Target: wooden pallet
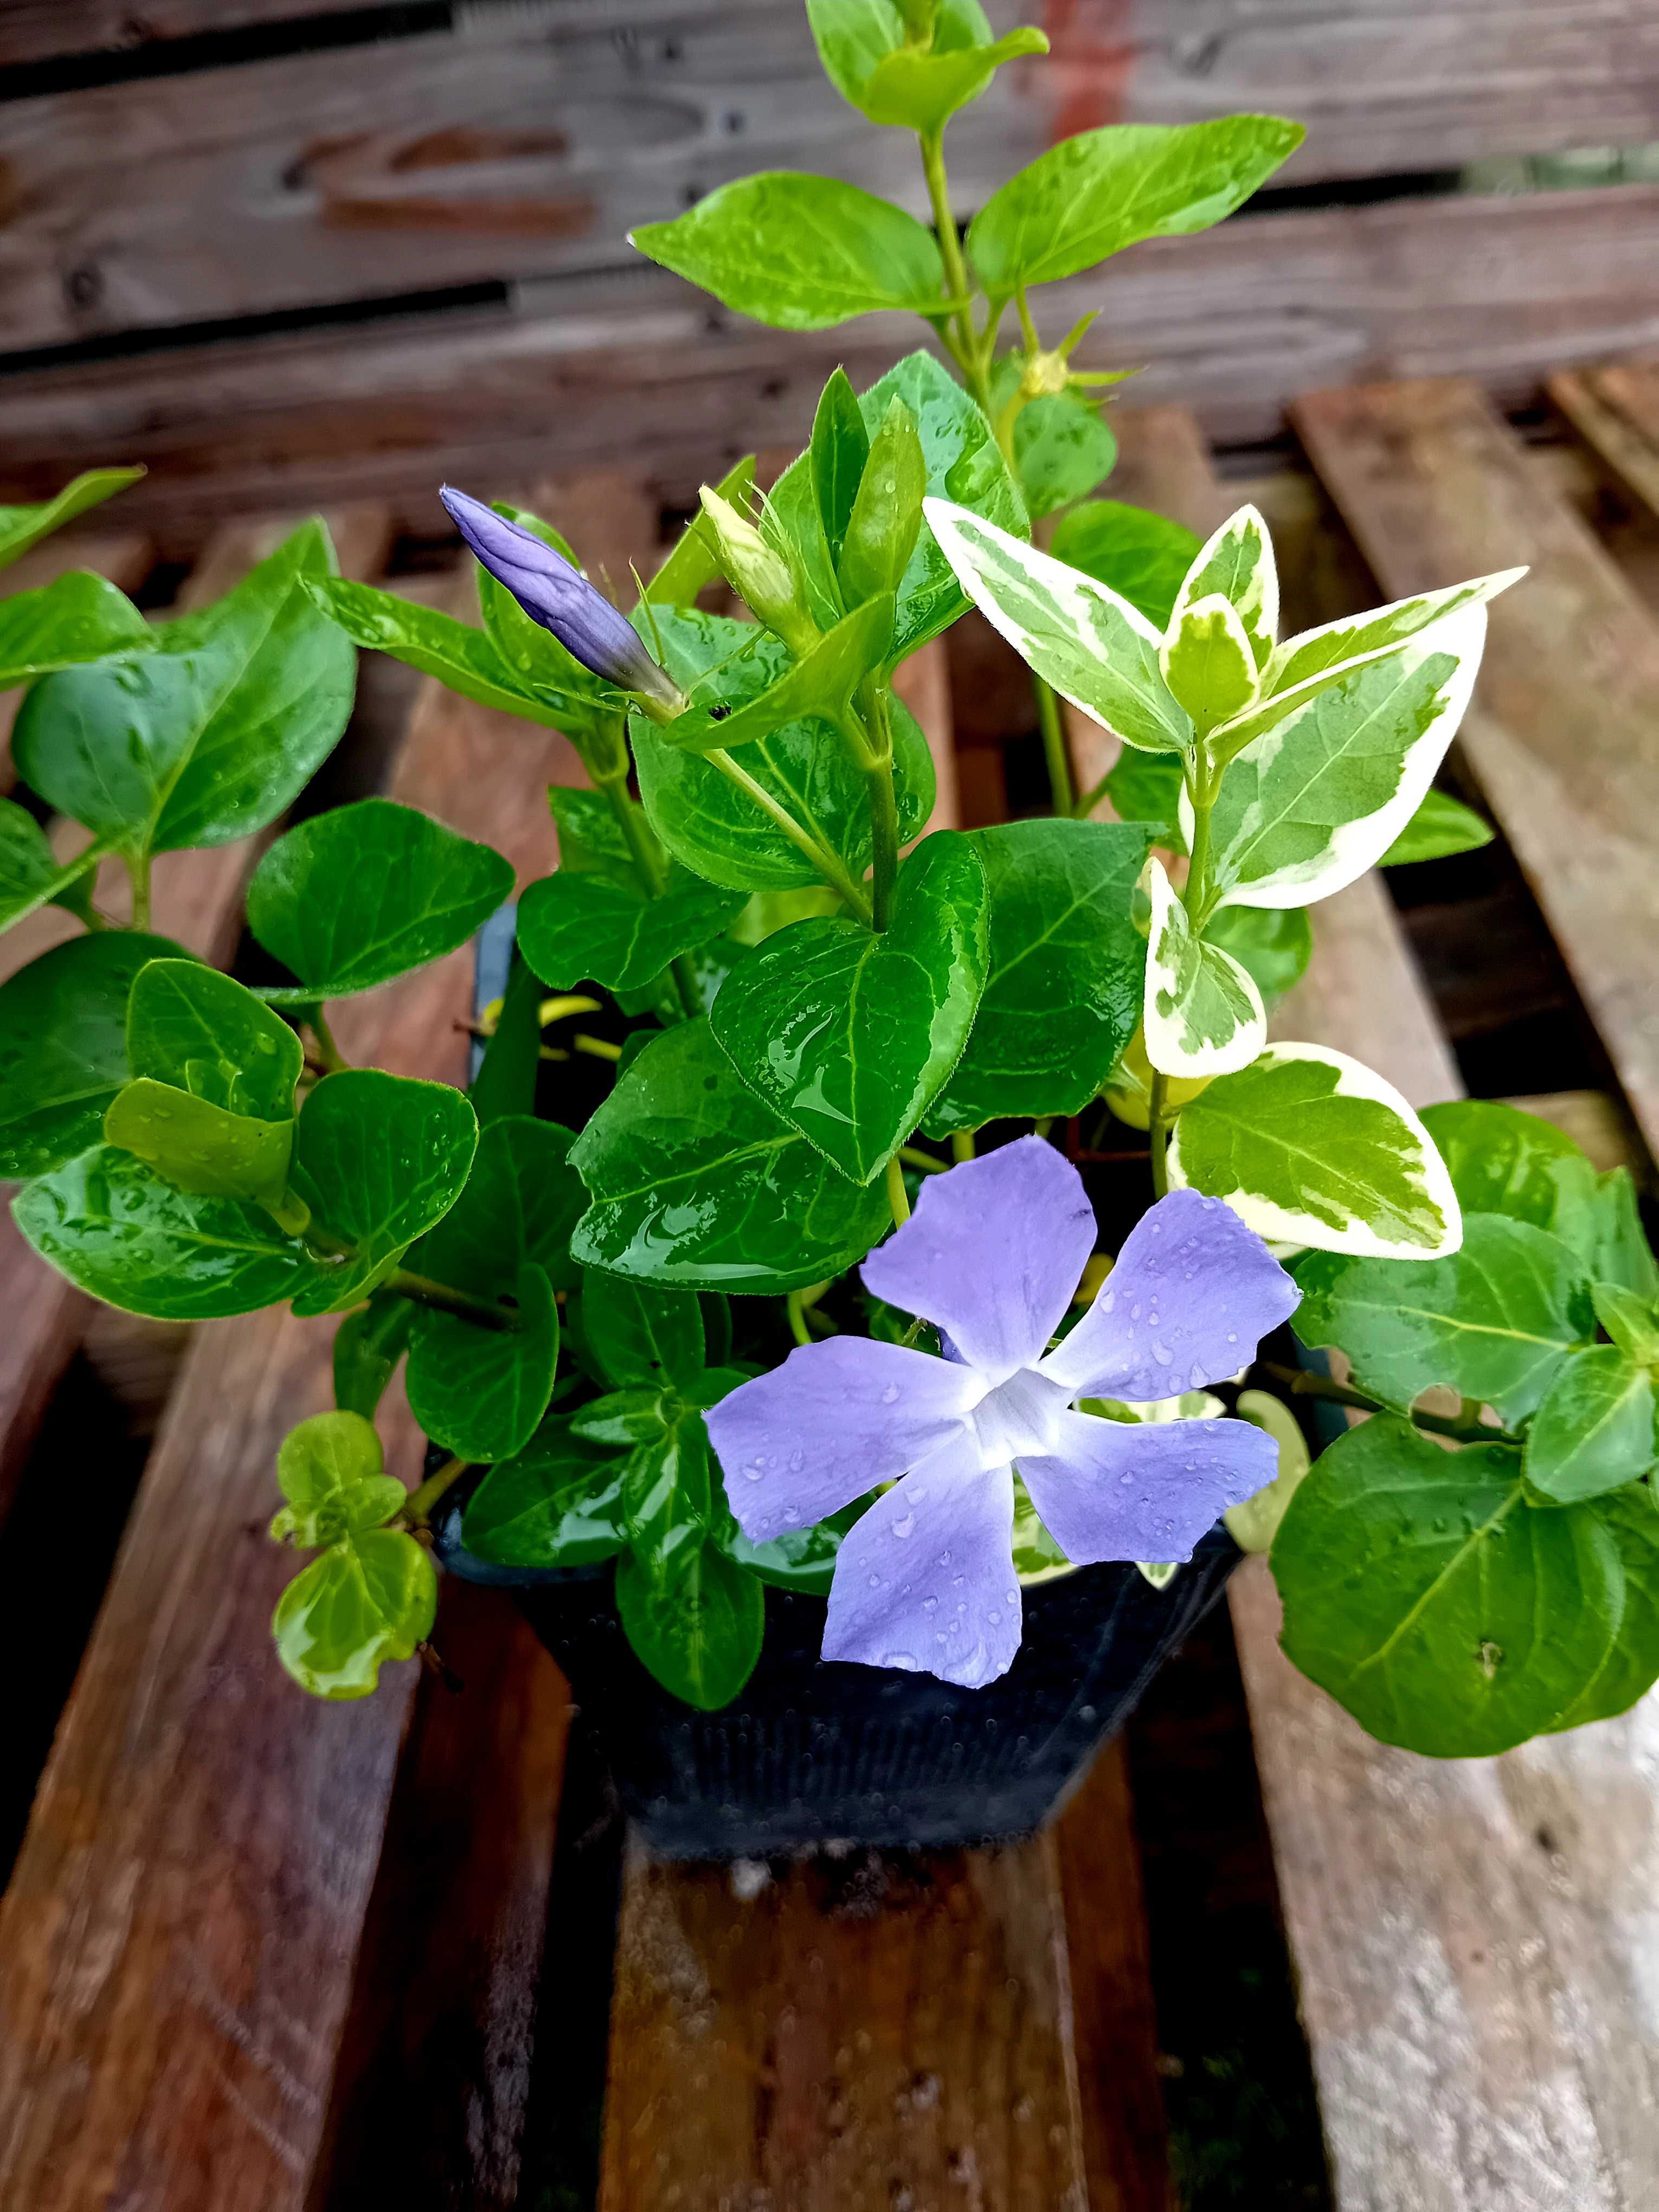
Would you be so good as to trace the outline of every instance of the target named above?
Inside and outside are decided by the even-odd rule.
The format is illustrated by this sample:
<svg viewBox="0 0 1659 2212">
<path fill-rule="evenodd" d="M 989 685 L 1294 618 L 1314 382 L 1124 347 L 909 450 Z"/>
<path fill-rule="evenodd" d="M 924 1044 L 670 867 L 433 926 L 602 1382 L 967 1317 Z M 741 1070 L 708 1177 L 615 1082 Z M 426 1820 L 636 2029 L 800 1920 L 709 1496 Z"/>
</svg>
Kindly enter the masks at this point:
<svg viewBox="0 0 1659 2212">
<path fill-rule="evenodd" d="M 394 1667 L 375 1700 L 325 1708 L 290 1692 L 269 1656 L 264 1620 L 286 1568 L 264 1538 L 276 1437 L 327 1397 L 325 1333 L 270 1312 L 200 1328 L 183 1352 L 0 1912 L 0 2203 L 51 2212 L 130 2204 L 181 2212 L 299 2212 L 375 2203 L 505 2208 L 597 2158 L 604 2212 L 855 2212 L 895 2206 L 1167 2212 L 1171 2203 L 1151 1957 L 1125 1755 L 1112 1745 L 1049 1832 L 994 1850 L 714 1870 L 623 1858 L 560 1674 L 505 1603 L 448 1585 L 437 1638 L 462 1689 Z M 1232 1614 L 1339 2212 L 1638 2212 L 1659 2170 L 1659 2038 L 1645 2002 L 1659 1746 L 1656 1708 L 1492 1761 L 1435 1765 L 1376 1747 L 1278 1655 L 1270 1579 L 1252 1564 L 1235 1581 Z M 1497 606 L 1480 702 L 1457 771 L 1492 808 L 1519 866 L 1482 874 L 1479 896 L 1522 915 L 1484 997 L 1600 1038 L 1579 1048 L 1575 1112 L 1613 1150 L 1659 1138 L 1647 955 L 1659 916 L 1650 805 L 1659 691 L 1659 519 L 1644 507 L 1643 409 L 1659 371 L 1561 387 L 1577 436 L 1528 448 L 1473 387 L 1454 382 L 1310 396 L 1297 410 L 1307 460 L 1249 489 L 1275 520 L 1295 622 L 1516 560 L 1536 573 Z M 346 751 L 392 762 L 388 787 L 541 872 L 553 855 L 536 787 L 580 775 L 563 741 L 422 686 L 390 684 L 376 665 Z M 1458 1092 L 1461 1073 L 1383 883 L 1373 875 L 1321 909 L 1316 963 L 1279 1028 L 1358 1054 L 1420 1102 Z M 1 1245 L 0 1460 L 27 1498 L 52 1480 L 34 1437 L 66 1364 L 85 1389 L 92 1309 Z M 400 1072 L 459 1078 L 469 977 L 460 955 L 342 1012 L 342 1045 Z M 1248 489 L 1221 479 L 1189 416 L 1126 411 L 1118 491 L 1206 528 Z M 531 491 L 613 575 L 660 542 L 664 512 L 635 477 L 587 477 Z M 222 957 L 234 944 L 244 848 L 158 866 L 159 923 Z M 969 624 L 955 631 L 963 819 L 997 818 L 1017 759 L 984 739 L 985 666 Z M 218 591 L 270 540 L 266 522 L 206 546 L 184 597 Z M 912 694 L 943 762 L 950 749 L 945 653 L 932 653 Z M 386 553 L 384 509 L 340 519 L 346 564 L 374 575 Z M 104 525 L 74 543 L 133 583 L 149 556 Z M 411 1474 L 419 1438 L 398 1411 L 384 1422 L 392 1464 Z M 619 1890 L 606 2069 L 594 2048 Z M 1561 955 L 1541 984 L 1526 970 L 1543 915 Z M 1586 882 L 1571 830 L 1601 838 L 1602 865 Z M 422 586 L 460 607 L 461 577 Z M 605 2086 L 602 2138 L 581 2106 Z M 1501 1027 L 1455 1039 L 1466 1060 Z"/>
</svg>

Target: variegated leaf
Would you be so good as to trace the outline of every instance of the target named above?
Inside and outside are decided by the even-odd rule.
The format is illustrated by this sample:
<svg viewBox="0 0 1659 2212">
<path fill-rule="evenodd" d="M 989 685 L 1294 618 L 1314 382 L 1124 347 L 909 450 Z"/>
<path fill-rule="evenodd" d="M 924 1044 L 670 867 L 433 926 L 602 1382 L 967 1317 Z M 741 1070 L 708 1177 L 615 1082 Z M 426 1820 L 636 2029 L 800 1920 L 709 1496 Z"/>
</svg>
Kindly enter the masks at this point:
<svg viewBox="0 0 1659 2212">
<path fill-rule="evenodd" d="M 1239 615 L 1225 598 L 1217 592 L 1186 606 L 1176 614 L 1160 652 L 1160 665 L 1168 686 L 1200 732 L 1206 732 L 1241 714 L 1254 701 L 1258 685 L 1250 640 Z"/>
<path fill-rule="evenodd" d="M 1265 1012 L 1260 994 L 1249 974 L 1225 951 L 1197 938 L 1160 862 L 1152 858 L 1142 879 L 1152 902 L 1144 1012 L 1144 1038 L 1148 1060 L 1160 1073 L 1185 1079 L 1220 1076 L 1245 1067 L 1258 1056 L 1266 1042 Z"/>
<path fill-rule="evenodd" d="M 1267 666 L 1276 641 L 1279 611 L 1279 592 L 1273 546 L 1266 522 L 1254 505 L 1245 505 L 1227 520 L 1200 550 L 1183 582 L 1172 617 L 1171 632 L 1187 607 L 1216 593 L 1226 599 L 1240 616 L 1258 669 Z"/>
<path fill-rule="evenodd" d="M 964 591 L 1037 675 L 1085 714 L 1125 743 L 1147 751 L 1190 753 L 1194 740 L 1191 720 L 1168 689 L 1160 665 L 1161 634 L 1136 608 L 1107 586 L 1066 564 L 1042 553 L 981 518 L 946 501 L 930 497 L 923 508 L 934 535 Z"/>
<path fill-rule="evenodd" d="M 1464 608 L 1486 604 L 1527 574 L 1523 567 L 1495 573 L 1451 586 L 1399 600 L 1363 614 L 1343 617 L 1299 634 L 1277 648 L 1267 670 L 1263 690 L 1269 697 L 1282 697 L 1329 669 L 1387 653 L 1424 629 Z"/>
</svg>

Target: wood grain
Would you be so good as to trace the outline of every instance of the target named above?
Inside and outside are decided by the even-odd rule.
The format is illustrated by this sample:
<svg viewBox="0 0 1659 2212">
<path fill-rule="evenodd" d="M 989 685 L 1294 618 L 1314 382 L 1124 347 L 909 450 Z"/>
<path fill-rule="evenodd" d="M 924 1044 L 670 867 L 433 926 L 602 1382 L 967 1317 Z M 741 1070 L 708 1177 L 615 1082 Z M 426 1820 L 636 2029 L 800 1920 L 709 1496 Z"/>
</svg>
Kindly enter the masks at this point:
<svg viewBox="0 0 1659 2212">
<path fill-rule="evenodd" d="M 192 352 L 185 375 L 177 355 L 9 375 L 0 496 L 44 496 L 69 465 L 114 458 L 147 462 L 152 474 L 125 497 L 125 510 L 175 554 L 198 542 L 205 522 L 240 513 L 381 495 L 393 498 L 399 523 L 428 536 L 440 523 L 435 483 L 526 482 L 549 470 L 631 467 L 679 507 L 694 503 L 699 481 L 760 444 L 803 444 L 823 379 L 838 362 L 866 383 L 921 335 L 908 318 L 868 318 L 820 336 L 772 332 L 738 320 L 674 280 L 639 268 L 518 290 L 519 311 L 473 309 L 350 331 L 227 341 Z M 1137 402 L 1190 404 L 1212 438 L 1238 442 L 1278 436 L 1288 401 L 1310 388 L 1383 376 L 1479 374 L 1504 401 L 1530 399 L 1543 369 L 1659 344 L 1659 186 L 1632 185 L 1509 199 L 1445 199 L 1236 218 L 1215 232 L 1139 246 L 1096 277 L 1045 289 L 1040 313 L 1053 331 L 1103 302 L 1103 335 L 1085 343 L 1092 365 L 1147 366 L 1133 387 Z"/>
<path fill-rule="evenodd" d="M 1494 604 L 1477 696 L 1459 741 L 1462 757 L 1521 865 L 1610 1058 L 1650 1150 L 1659 1146 L 1659 1004 L 1655 999 L 1650 948 L 1659 933 L 1659 873 L 1655 872 L 1652 824 L 1659 817 L 1659 626 L 1582 520 L 1522 459 L 1520 446 L 1474 385 L 1455 381 L 1309 395 L 1294 411 L 1311 455 L 1389 598 L 1501 566 L 1529 563 L 1528 578 Z"/>
<path fill-rule="evenodd" d="M 1598 456 L 1654 515 L 1659 516 L 1659 364 L 1633 362 L 1595 367 L 1578 372 L 1564 372 L 1548 380 L 1549 395 Z"/>
</svg>

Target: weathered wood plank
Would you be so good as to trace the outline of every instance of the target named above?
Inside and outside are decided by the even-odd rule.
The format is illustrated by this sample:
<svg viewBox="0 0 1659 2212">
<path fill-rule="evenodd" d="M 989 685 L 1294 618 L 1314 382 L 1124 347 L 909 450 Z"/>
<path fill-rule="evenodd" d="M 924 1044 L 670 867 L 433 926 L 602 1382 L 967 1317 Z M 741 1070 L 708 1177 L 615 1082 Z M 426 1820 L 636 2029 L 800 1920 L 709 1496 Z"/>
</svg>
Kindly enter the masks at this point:
<svg viewBox="0 0 1659 2212">
<path fill-rule="evenodd" d="M 72 465 L 114 458 L 147 462 L 152 475 L 125 496 L 125 512 L 179 551 L 199 541 L 204 520 L 356 498 L 393 496 L 399 520 L 429 534 L 440 523 L 435 483 L 526 482 L 544 472 L 616 464 L 641 471 L 678 506 L 691 503 L 702 477 L 759 445 L 800 445 L 824 376 L 841 360 L 857 380 L 870 380 L 920 334 L 908 318 L 870 318 L 819 336 L 772 332 L 737 321 L 672 279 L 638 274 L 522 289 L 523 313 L 473 311 L 357 331 L 223 343 L 191 354 L 21 374 L 7 379 L 0 496 L 42 497 Z M 1135 380 L 1136 402 L 1182 401 L 1224 441 L 1277 435 L 1290 399 L 1316 386 L 1393 375 L 1478 373 L 1504 400 L 1530 398 L 1543 368 L 1659 343 L 1659 185 L 1506 199 L 1452 199 L 1237 218 L 1213 233 L 1138 246 L 1106 275 L 1051 289 L 1041 303 L 1047 328 L 1107 301 L 1097 361 L 1154 364 Z"/>
<path fill-rule="evenodd" d="M 1530 563 L 1528 577 L 1494 604 L 1477 699 L 1459 741 L 1464 760 L 1506 834 L 1599 1033 L 1650 1149 L 1659 1148 L 1659 1006 L 1654 997 L 1650 948 L 1659 933 L 1659 889 L 1652 825 L 1659 817 L 1659 627 L 1583 521 L 1523 461 L 1522 449 L 1475 386 L 1457 380 L 1309 395 L 1294 411 L 1313 459 L 1389 597 L 1512 563 Z"/>
<path fill-rule="evenodd" d="M 0 2198 L 58 2212 L 116 2197 L 175 2212 L 301 2212 L 328 2130 L 327 2100 L 413 1683 L 413 1668 L 393 1669 L 378 1698 L 346 1707 L 314 1705 L 286 1687 L 268 1650 L 265 1616 L 292 1565 L 264 1540 L 276 1443 L 291 1422 L 328 1401 L 328 1334 L 280 1311 L 207 1326 L 192 1343 L 40 1794 L 0 1926 Z M 426 686 L 421 695 L 392 793 L 504 850 L 522 872 L 544 866 L 550 829 L 524 793 L 568 770 L 566 741 Z M 464 952 L 340 1011 L 346 1053 L 403 1072 L 463 1080 L 470 978 Z M 392 1401 L 384 1419 L 392 1464 L 416 1476 L 421 1441 Z"/>
<path fill-rule="evenodd" d="M 1634 362 L 1593 367 L 1580 372 L 1565 372 L 1548 380 L 1550 396 L 1601 459 L 1655 515 L 1659 515 L 1659 363 Z"/>
</svg>

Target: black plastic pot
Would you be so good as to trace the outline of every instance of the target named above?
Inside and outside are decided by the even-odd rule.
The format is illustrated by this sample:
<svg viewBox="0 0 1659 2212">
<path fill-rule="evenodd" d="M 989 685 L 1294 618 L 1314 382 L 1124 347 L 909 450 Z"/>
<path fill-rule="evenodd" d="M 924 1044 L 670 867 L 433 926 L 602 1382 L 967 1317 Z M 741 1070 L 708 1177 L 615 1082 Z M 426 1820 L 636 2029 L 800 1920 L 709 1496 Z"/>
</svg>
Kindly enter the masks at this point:
<svg viewBox="0 0 1659 2212">
<path fill-rule="evenodd" d="M 1030 1831 L 1054 1812 L 1102 1742 L 1122 1725 L 1154 1674 L 1219 1595 L 1241 1554 L 1223 1529 L 1213 1530 L 1165 1590 L 1155 1590 L 1132 1565 L 1087 1566 L 1024 1590 L 1024 1638 L 1008 1674 L 981 1690 L 964 1690 L 922 1674 L 820 1660 L 825 1601 L 769 1587 L 765 1639 L 757 1667 L 735 1703 L 715 1713 L 695 1713 L 659 1686 L 630 1650 L 611 1601 L 611 1568 L 541 1574 L 494 1568 L 460 1547 L 459 1510 L 438 1525 L 438 1554 L 452 1573 L 509 1589 L 570 1680 L 578 1704 L 604 1746 L 621 1798 L 652 1848 L 668 1856 L 722 1859 L 753 1857 L 837 1840 L 887 1845 L 955 1846 Z"/>
<path fill-rule="evenodd" d="M 1218 1596 L 1242 1553 L 1218 1526 L 1165 1590 L 1155 1590 L 1132 1564 L 1086 1566 L 1024 1590 L 1024 1641 L 1008 1674 L 982 1690 L 963 1690 L 924 1674 L 821 1661 L 825 1601 L 769 1587 L 764 1643 L 756 1670 L 736 1702 L 712 1715 L 692 1711 L 658 1685 L 629 1648 L 612 1602 L 612 1568 L 542 1572 L 498 1568 L 465 1551 L 456 1504 L 434 1526 L 439 1559 L 460 1577 L 509 1589 L 569 1679 L 584 1718 L 605 1751 L 622 1801 L 654 1850 L 672 1857 L 748 1858 L 835 1841 L 889 1845 L 956 1846 L 1030 1831 L 1055 1810 L 1100 1745 L 1122 1725 L 1153 1675 Z M 505 992 L 512 955 L 514 914 L 506 908 L 479 935 L 477 989 L 480 1007 Z"/>
</svg>

